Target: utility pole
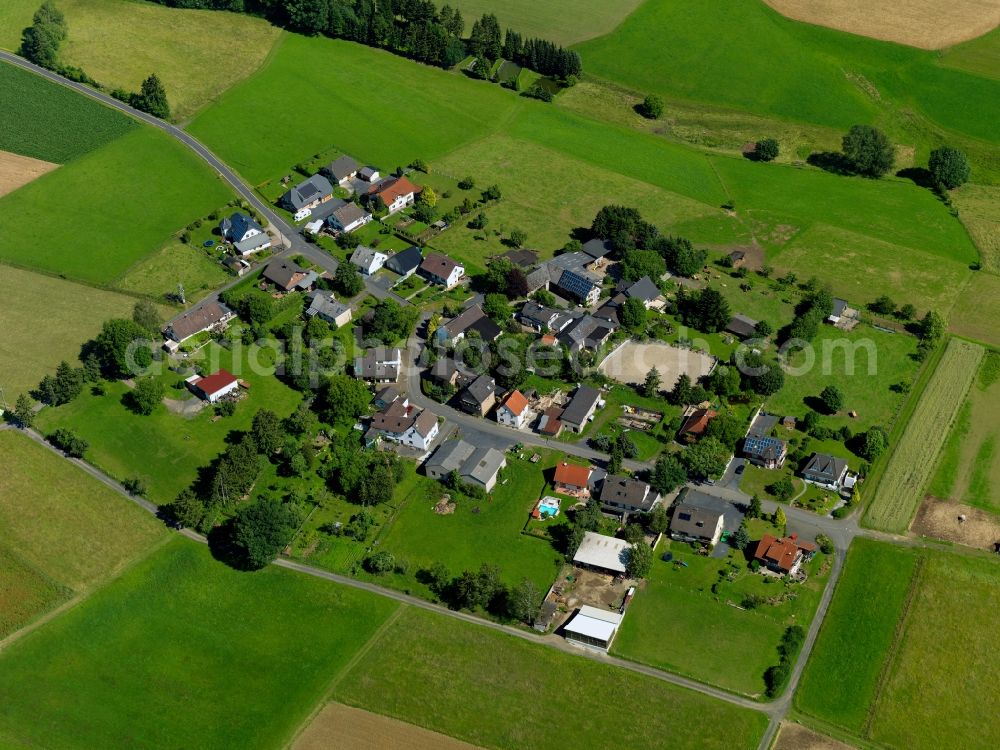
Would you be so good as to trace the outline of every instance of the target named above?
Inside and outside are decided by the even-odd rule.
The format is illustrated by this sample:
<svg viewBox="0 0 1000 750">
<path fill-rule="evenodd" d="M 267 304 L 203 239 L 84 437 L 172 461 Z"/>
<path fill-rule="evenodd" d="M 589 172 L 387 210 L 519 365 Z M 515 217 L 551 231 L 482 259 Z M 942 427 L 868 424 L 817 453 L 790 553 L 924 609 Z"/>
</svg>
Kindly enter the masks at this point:
<svg viewBox="0 0 1000 750">
<path fill-rule="evenodd" d="M 178 294 L 181 305 L 187 304 L 186 303 L 185 293 L 183 283 L 179 282 L 178 285 Z"/>
</svg>

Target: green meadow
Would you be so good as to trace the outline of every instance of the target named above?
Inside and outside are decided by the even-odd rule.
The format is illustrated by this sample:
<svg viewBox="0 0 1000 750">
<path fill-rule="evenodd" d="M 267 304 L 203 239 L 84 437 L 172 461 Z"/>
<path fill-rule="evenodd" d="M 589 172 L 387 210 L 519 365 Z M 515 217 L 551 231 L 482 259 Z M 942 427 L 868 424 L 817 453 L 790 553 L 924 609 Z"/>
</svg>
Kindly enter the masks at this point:
<svg viewBox="0 0 1000 750">
<path fill-rule="evenodd" d="M 177 537 L 172 542 L 73 609 L 0 654 L 0 746 L 18 748 L 30 746 L 62 750 L 121 747 L 273 748 L 283 746 L 323 695 L 331 679 L 373 635 L 398 606 L 390 600 L 273 567 L 254 573 L 237 572 L 213 559 L 205 547 Z"/>
<path fill-rule="evenodd" d="M 547 0 L 541 3 L 530 0 L 508 0 L 502 3 L 497 3 L 490 0 L 454 0 L 449 4 L 461 11 L 466 22 L 466 32 L 471 31 L 472 23 L 485 13 L 492 13 L 497 16 L 501 29 L 511 28 L 527 37 L 536 36 L 564 45 L 575 43 L 611 32 L 625 17 L 641 4 L 642 0 L 620 0 L 614 3 L 603 0 Z"/>
</svg>

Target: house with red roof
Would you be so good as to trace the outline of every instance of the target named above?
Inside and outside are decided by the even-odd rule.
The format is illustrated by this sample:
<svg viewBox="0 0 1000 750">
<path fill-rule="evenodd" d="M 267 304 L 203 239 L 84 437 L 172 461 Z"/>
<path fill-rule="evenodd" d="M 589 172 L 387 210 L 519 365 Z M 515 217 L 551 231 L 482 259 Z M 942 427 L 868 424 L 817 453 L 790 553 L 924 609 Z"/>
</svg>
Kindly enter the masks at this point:
<svg viewBox="0 0 1000 750">
<path fill-rule="evenodd" d="M 710 422 L 719 415 L 717 412 L 710 409 L 696 408 L 685 414 L 686 418 L 679 432 L 680 437 L 688 443 L 693 443 L 701 439 L 704 435 Z"/>
<path fill-rule="evenodd" d="M 783 575 L 794 575 L 799 571 L 801 563 L 810 559 L 816 550 L 816 545 L 812 543 L 799 541 L 797 534 L 794 533 L 787 537 L 779 538 L 765 534 L 758 543 L 753 557 L 760 565 L 773 572 Z"/>
<path fill-rule="evenodd" d="M 200 398 L 211 403 L 215 403 L 238 388 L 240 383 L 235 376 L 226 370 L 220 369 L 219 371 L 204 377 L 193 375 L 185 381 L 190 389 Z"/>
<path fill-rule="evenodd" d="M 422 191 L 422 187 L 412 182 L 405 176 L 390 178 L 377 184 L 373 189 L 371 194 L 377 198 L 390 214 L 396 213 L 406 207 L 412 205 L 415 201 L 415 196 Z"/>
<path fill-rule="evenodd" d="M 496 411 L 497 423 L 518 429 L 523 428 L 530 420 L 530 411 L 527 398 L 517 389 L 506 396 Z"/>
<path fill-rule="evenodd" d="M 555 469 L 553 480 L 554 490 L 559 493 L 576 497 L 590 497 L 589 482 L 592 470 L 589 466 L 582 466 L 561 462 Z"/>
</svg>

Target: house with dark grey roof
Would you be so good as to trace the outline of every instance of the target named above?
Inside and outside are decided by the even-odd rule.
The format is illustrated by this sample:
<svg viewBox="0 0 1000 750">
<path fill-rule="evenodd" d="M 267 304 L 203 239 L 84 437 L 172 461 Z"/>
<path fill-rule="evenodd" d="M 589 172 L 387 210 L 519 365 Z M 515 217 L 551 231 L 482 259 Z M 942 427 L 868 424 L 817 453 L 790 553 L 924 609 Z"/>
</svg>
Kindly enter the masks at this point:
<svg viewBox="0 0 1000 750">
<path fill-rule="evenodd" d="M 831 311 L 827 321 L 835 325 L 839 323 L 843 320 L 856 320 L 859 316 L 859 311 L 851 307 L 847 301 L 840 298 L 833 298 L 832 303 Z"/>
<path fill-rule="evenodd" d="M 518 316 L 521 323 L 540 332 L 549 332 L 558 333 L 571 323 L 573 319 L 566 311 L 554 308 L 545 307 L 533 301 L 526 301 L 522 307 Z"/>
<path fill-rule="evenodd" d="M 624 289 L 624 293 L 627 298 L 635 298 L 642 301 L 647 310 L 652 309 L 662 308 L 665 302 L 665 300 L 660 290 L 649 276 L 645 276 Z"/>
<path fill-rule="evenodd" d="M 176 318 L 164 328 L 163 334 L 179 344 L 195 335 L 204 331 L 222 331 L 235 316 L 235 312 L 219 301 L 209 301 L 187 311 Z"/>
<path fill-rule="evenodd" d="M 436 415 L 429 411 L 410 404 L 406 398 L 397 398 L 386 407 L 372 416 L 370 431 L 387 440 L 422 450 L 427 450 L 439 432 L 439 424 Z"/>
<path fill-rule="evenodd" d="M 758 321 L 742 314 L 734 314 L 730 320 L 725 329 L 728 332 L 741 339 L 746 339 L 756 335 L 756 328 Z"/>
<path fill-rule="evenodd" d="M 461 340 L 470 332 L 475 332 L 485 342 L 493 342 L 501 335 L 502 329 L 492 319 L 487 316 L 479 304 L 474 304 L 454 318 L 439 326 L 435 334 L 439 342 L 456 342 Z"/>
<path fill-rule="evenodd" d="M 441 357 L 432 364 L 427 373 L 429 378 L 440 384 L 447 384 L 460 389 L 476 378 L 463 364 L 459 364 L 455 359 L 448 357 Z"/>
<path fill-rule="evenodd" d="M 385 268 L 399 275 L 401 279 L 405 279 L 414 274 L 423 261 L 423 257 L 421 249 L 415 245 L 410 247 L 389 257 L 385 264 Z"/>
<path fill-rule="evenodd" d="M 465 483 L 480 487 L 488 492 L 495 487 L 499 472 L 507 466 L 504 454 L 493 448 L 486 446 L 477 447 L 461 439 L 452 439 L 439 446 L 424 465 L 427 476 L 441 480 L 445 479 L 455 470 Z"/>
<path fill-rule="evenodd" d="M 599 298 L 601 281 L 589 268 L 595 259 L 581 251 L 558 255 L 527 275 L 529 295 L 540 289 L 554 289 L 560 293 L 571 297 L 585 304 L 595 304 Z"/>
<path fill-rule="evenodd" d="M 247 214 L 242 212 L 237 212 L 228 217 L 223 219 L 220 223 L 219 227 L 221 236 L 227 241 L 235 243 L 256 235 L 263 233 L 263 228 L 251 217 Z"/>
<path fill-rule="evenodd" d="M 327 178 L 318 174 L 310 177 L 292 188 L 283 195 L 279 201 L 280 205 L 290 211 L 294 212 L 297 220 L 308 216 L 313 208 L 333 198 L 333 187 Z"/>
<path fill-rule="evenodd" d="M 429 253 L 424 259 L 419 268 L 419 272 L 430 281 L 450 289 L 461 279 L 465 272 L 464 267 L 449 257 L 438 253 Z"/>
<path fill-rule="evenodd" d="M 503 253 L 500 257 L 510 260 L 512 264 L 526 270 L 534 267 L 538 262 L 538 255 L 534 251 L 522 248 L 516 248 Z"/>
<path fill-rule="evenodd" d="M 398 348 L 375 347 L 366 351 L 363 355 L 355 359 L 354 366 L 354 374 L 356 378 L 377 383 L 392 383 L 398 381 L 402 365 L 401 352 Z"/>
<path fill-rule="evenodd" d="M 350 258 L 350 263 L 359 269 L 362 274 L 367 276 L 376 273 L 384 264 L 388 258 L 386 254 L 369 247 L 360 244 L 354 251 Z"/>
<path fill-rule="evenodd" d="M 588 255 L 592 259 L 599 259 L 604 257 L 613 252 L 614 249 L 611 241 L 595 238 L 588 241 L 582 245 L 582 251 Z"/>
<path fill-rule="evenodd" d="M 661 496 L 645 482 L 629 477 L 617 475 L 606 475 L 602 481 L 599 498 L 605 509 L 618 514 L 643 513 L 652 511 L 661 501 Z"/>
<path fill-rule="evenodd" d="M 713 546 L 719 542 L 724 526 L 724 515 L 721 511 L 686 503 L 680 503 L 675 506 L 674 512 L 670 525 L 670 538 L 681 541 L 706 543 Z"/>
<path fill-rule="evenodd" d="M 357 176 L 358 170 L 357 162 L 348 156 L 343 155 L 323 167 L 319 172 L 334 182 L 342 185 L 348 182 L 352 179 Z"/>
<path fill-rule="evenodd" d="M 742 452 L 744 457 L 752 463 L 767 469 L 776 469 L 782 466 L 787 455 L 787 442 L 773 437 L 746 437 L 743 442 Z"/>
<path fill-rule="evenodd" d="M 603 403 L 598 390 L 589 386 L 579 386 L 560 416 L 560 420 L 563 426 L 577 433 L 582 432 L 594 413 Z"/>
<path fill-rule="evenodd" d="M 496 401 L 496 384 L 493 378 L 484 374 L 478 377 L 465 388 L 461 392 L 458 397 L 458 402 L 463 411 L 483 417 L 494 405 Z"/>
<path fill-rule="evenodd" d="M 321 292 L 317 291 L 312 296 L 310 304 L 304 313 L 309 317 L 317 317 L 338 328 L 350 322 L 352 318 L 352 311 L 350 306 L 342 302 L 337 301 L 332 293 Z"/>
<path fill-rule="evenodd" d="M 300 287 L 307 281 L 310 273 L 293 262 L 282 258 L 277 258 L 268 263 L 262 273 L 262 277 L 273 284 L 282 291 L 290 291 Z M 312 273 L 313 281 L 317 276 Z"/>
<path fill-rule="evenodd" d="M 606 343 L 619 326 L 612 321 L 587 314 L 577 318 L 559 334 L 559 338 L 573 353 L 582 349 L 597 350 Z"/>
<path fill-rule="evenodd" d="M 356 204 L 346 203 L 334 209 L 327 218 L 328 225 L 337 232 L 341 232 L 350 233 L 372 221 L 372 215 Z"/>
<path fill-rule="evenodd" d="M 813 453 L 801 475 L 804 480 L 832 490 L 839 491 L 843 486 L 848 469 L 848 464 L 844 459 L 821 453 Z"/>
</svg>

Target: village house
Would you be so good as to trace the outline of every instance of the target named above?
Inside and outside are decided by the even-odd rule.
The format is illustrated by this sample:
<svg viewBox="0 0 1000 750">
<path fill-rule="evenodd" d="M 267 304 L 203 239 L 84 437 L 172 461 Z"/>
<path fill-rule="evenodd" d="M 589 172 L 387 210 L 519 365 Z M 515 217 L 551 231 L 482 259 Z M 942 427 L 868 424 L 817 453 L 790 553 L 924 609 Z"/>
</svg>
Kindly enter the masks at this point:
<svg viewBox="0 0 1000 750">
<path fill-rule="evenodd" d="M 367 437 L 370 443 L 375 435 L 392 442 L 421 450 L 427 450 L 439 432 L 439 425 L 436 415 L 428 410 L 423 410 L 409 403 L 408 399 L 402 397 L 396 399 L 385 408 L 373 415 Z"/>
<path fill-rule="evenodd" d="M 312 209 L 333 198 L 333 188 L 327 177 L 317 174 L 312 176 L 290 189 L 281 197 L 279 204 L 284 208 L 294 213 L 295 220 L 298 221 L 311 215 Z"/>
<path fill-rule="evenodd" d="M 608 475 L 602 480 L 599 498 L 602 505 L 606 510 L 622 515 L 651 512 L 661 502 L 661 496 L 645 482 L 629 477 L 617 475 Z"/>
<path fill-rule="evenodd" d="M 204 377 L 194 375 L 186 379 L 186 385 L 200 398 L 211 403 L 215 403 L 236 390 L 239 386 L 239 381 L 233 374 L 223 369 Z"/>
<path fill-rule="evenodd" d="M 370 195 L 374 196 L 387 210 L 390 215 L 414 204 L 416 195 L 422 191 L 421 186 L 414 184 L 405 175 L 383 181 L 371 190 Z"/>
<path fill-rule="evenodd" d="M 524 428 L 530 420 L 531 413 L 527 399 L 519 390 L 514 390 L 506 396 L 496 411 L 497 423 L 517 429 Z"/>
<path fill-rule="evenodd" d="M 458 404 L 463 411 L 479 416 L 483 416 L 492 408 L 496 401 L 496 385 L 494 379 L 488 375 L 482 374 L 460 392 L 458 399 Z"/>
<path fill-rule="evenodd" d="M 734 314 L 725 328 L 726 332 L 730 333 L 740 339 L 747 339 L 756 336 L 756 328 L 758 321 L 741 314 Z"/>
<path fill-rule="evenodd" d="M 563 627 L 564 636 L 567 641 L 586 648 L 604 652 L 608 651 L 619 628 L 623 619 L 623 613 L 599 608 L 588 605 L 582 605 L 574 616 Z"/>
<path fill-rule="evenodd" d="M 746 437 L 743 442 L 742 452 L 744 457 L 753 464 L 768 469 L 778 469 L 782 467 L 787 455 L 787 442 L 771 437 Z"/>
<path fill-rule="evenodd" d="M 539 433 L 548 437 L 557 437 L 562 433 L 563 425 L 561 418 L 563 413 L 563 409 L 557 406 L 550 406 L 543 411 L 539 419 L 537 430 Z"/>
<path fill-rule="evenodd" d="M 332 293 L 321 292 L 317 291 L 312 296 L 310 304 L 304 313 L 309 317 L 317 317 L 338 328 L 350 322 L 352 318 L 352 311 L 350 305 L 337 301 Z"/>
<path fill-rule="evenodd" d="M 496 484 L 499 472 L 506 467 L 506 459 L 502 452 L 487 446 L 476 447 L 461 439 L 452 439 L 440 445 L 425 463 L 424 468 L 427 475 L 438 480 L 444 480 L 454 471 L 458 473 L 463 482 L 479 487 L 488 492 L 493 490 Z"/>
<path fill-rule="evenodd" d="M 221 302 L 213 300 L 200 305 L 185 312 L 176 318 L 165 327 L 163 331 L 166 337 L 179 344 L 204 331 L 223 331 L 235 316 L 235 312 Z"/>
<path fill-rule="evenodd" d="M 435 335 L 438 341 L 443 343 L 450 342 L 454 343 L 463 339 L 467 333 L 474 331 L 484 341 L 488 343 L 496 340 L 502 334 L 502 330 L 492 319 L 487 316 L 480 305 L 476 304 L 469 307 L 460 314 L 437 328 Z"/>
<path fill-rule="evenodd" d="M 313 271 L 306 271 L 293 262 L 282 258 L 277 258 L 269 262 L 261 274 L 264 280 L 273 284 L 277 289 L 287 292 L 295 290 L 307 291 L 312 288 L 319 276 Z"/>
<path fill-rule="evenodd" d="M 333 182 L 343 186 L 348 183 L 357 176 L 358 170 L 357 162 L 348 156 L 344 155 L 321 168 L 320 173 L 325 176 Z"/>
<path fill-rule="evenodd" d="M 834 491 L 841 491 L 848 471 L 848 464 L 844 459 L 821 453 L 813 453 L 801 475 L 804 480 Z"/>
<path fill-rule="evenodd" d="M 573 497 L 586 498 L 590 496 L 590 480 L 592 473 L 591 467 L 560 462 L 555 468 L 553 475 L 553 488 L 555 492 Z"/>
<path fill-rule="evenodd" d="M 596 351 L 606 343 L 618 328 L 617 323 L 586 314 L 572 320 L 571 324 L 563 329 L 558 338 L 572 353 L 585 349 L 592 351 Z"/>
<path fill-rule="evenodd" d="M 690 443 L 696 442 L 704 436 L 710 422 L 718 416 L 718 412 L 710 409 L 700 408 L 689 408 L 685 414 L 685 419 L 679 431 L 679 435 L 685 442 Z"/>
<path fill-rule="evenodd" d="M 397 274 L 401 277 L 399 281 L 409 278 L 420 266 L 423 260 L 422 250 L 419 247 L 412 245 L 410 247 L 389 257 L 385 264 L 385 268 Z"/>
<path fill-rule="evenodd" d="M 360 244 L 354 251 L 350 258 L 350 262 L 364 275 L 369 276 L 375 273 L 382 268 L 388 257 L 387 255 L 369 247 Z"/>
<path fill-rule="evenodd" d="M 398 381 L 402 365 L 401 351 L 397 348 L 376 347 L 367 350 L 363 355 L 354 360 L 354 374 L 356 378 L 375 383 L 394 383 Z"/>
<path fill-rule="evenodd" d="M 449 385 L 456 388 L 463 387 L 474 380 L 474 375 L 455 360 L 449 357 L 441 357 L 432 364 L 428 371 L 428 377 L 440 385 Z"/>
<path fill-rule="evenodd" d="M 763 567 L 775 573 L 783 575 L 794 575 L 798 573 L 802 563 L 808 560 L 815 554 L 816 545 L 809 542 L 800 542 L 794 533 L 787 537 L 777 538 L 771 535 L 765 534 L 755 547 L 754 558 Z"/>
<path fill-rule="evenodd" d="M 563 410 L 560 419 L 562 425 L 574 432 L 581 433 L 593 416 L 595 411 L 604 404 L 597 389 L 581 385 L 577 389 L 573 396 Z"/>
<path fill-rule="evenodd" d="M 418 271 L 431 282 L 443 286 L 447 289 L 454 287 L 464 275 L 465 268 L 449 257 L 436 253 L 430 253 L 424 259 Z"/>
<path fill-rule="evenodd" d="M 373 400 L 372 404 L 376 410 L 382 410 L 398 399 L 401 394 L 398 386 L 394 384 L 390 384 L 381 388 L 377 391 Z"/>
<path fill-rule="evenodd" d="M 719 542 L 724 526 L 724 514 L 718 510 L 706 508 L 686 503 L 681 503 L 675 506 L 673 517 L 670 524 L 670 537 L 679 541 L 706 543 L 712 547 Z"/>
<path fill-rule="evenodd" d="M 345 203 L 332 211 L 326 220 L 329 226 L 336 232 L 350 233 L 372 221 L 372 215 L 354 203 Z"/>
<path fill-rule="evenodd" d="M 594 238 L 583 244 L 581 250 L 592 260 L 597 260 L 606 257 L 614 252 L 614 245 L 608 240 Z"/>
<path fill-rule="evenodd" d="M 229 217 L 223 219 L 219 226 L 220 234 L 224 239 L 232 244 L 239 255 L 243 257 L 271 246 L 271 238 L 255 220 L 245 213 L 238 212 Z"/>
<path fill-rule="evenodd" d="M 530 327 L 539 332 L 546 332 L 559 333 L 574 321 L 572 316 L 562 310 L 543 306 L 533 301 L 527 301 L 523 305 L 519 314 L 520 322 L 524 325 Z"/>
<path fill-rule="evenodd" d="M 629 549 L 629 543 L 624 540 L 588 531 L 581 542 L 573 559 L 573 563 L 579 567 L 617 576 L 625 576 Z"/>
<path fill-rule="evenodd" d="M 665 299 L 660 290 L 649 276 L 645 276 L 630 285 L 624 285 L 623 292 L 626 298 L 639 299 L 647 310 L 661 310 L 665 305 Z"/>
<path fill-rule="evenodd" d="M 540 289 L 550 289 L 588 306 L 596 304 L 600 296 L 601 280 L 591 269 L 595 260 L 589 254 L 580 251 L 559 255 L 543 264 L 527 275 L 528 293 L 531 294 Z"/>
</svg>

